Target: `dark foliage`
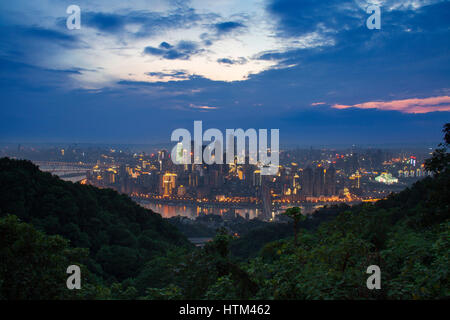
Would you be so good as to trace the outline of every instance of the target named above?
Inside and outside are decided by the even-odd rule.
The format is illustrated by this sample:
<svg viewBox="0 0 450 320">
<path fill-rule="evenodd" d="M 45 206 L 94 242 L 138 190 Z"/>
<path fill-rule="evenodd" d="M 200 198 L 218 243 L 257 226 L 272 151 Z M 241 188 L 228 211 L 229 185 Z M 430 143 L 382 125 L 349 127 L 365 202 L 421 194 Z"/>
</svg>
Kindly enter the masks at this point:
<svg viewBox="0 0 450 320">
<path fill-rule="evenodd" d="M 137 275 L 147 261 L 165 254 L 168 249 L 177 246 L 189 246 L 187 239 L 159 215 L 136 204 L 127 195 L 121 195 L 110 189 L 99 189 L 94 187 L 66 182 L 51 174 L 42 172 L 29 161 L 1 158 L 0 163 L 0 215 L 13 214 L 50 235 L 58 234 L 69 240 L 72 247 L 88 248 L 90 258 L 88 262 L 89 269 L 102 278 L 112 281 L 120 281 Z"/>
</svg>

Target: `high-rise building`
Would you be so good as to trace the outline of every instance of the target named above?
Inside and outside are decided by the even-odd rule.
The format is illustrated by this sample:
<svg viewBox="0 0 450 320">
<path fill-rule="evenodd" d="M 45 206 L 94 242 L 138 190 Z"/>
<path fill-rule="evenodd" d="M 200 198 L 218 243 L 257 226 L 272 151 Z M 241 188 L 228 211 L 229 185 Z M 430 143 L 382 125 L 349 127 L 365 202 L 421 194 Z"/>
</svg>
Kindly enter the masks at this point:
<svg viewBox="0 0 450 320">
<path fill-rule="evenodd" d="M 184 196 L 186 193 L 186 188 L 182 185 L 180 185 L 177 190 L 177 195 L 180 196 Z"/>
<path fill-rule="evenodd" d="M 221 186 L 223 182 L 223 178 L 221 169 L 218 167 L 217 167 L 210 170 L 209 169 L 210 179 L 209 183 L 210 181 L 211 186 L 215 187 L 219 187 Z"/>
<path fill-rule="evenodd" d="M 324 195 L 324 181 L 325 183 L 324 174 L 324 168 L 321 166 L 319 166 L 315 169 L 314 174 L 314 178 L 313 195 L 317 197 L 323 195 Z"/>
<path fill-rule="evenodd" d="M 336 171 L 334 167 L 332 166 L 328 168 L 325 173 L 325 195 L 328 196 L 332 196 L 336 194 Z"/>
<path fill-rule="evenodd" d="M 255 170 L 253 173 L 253 185 L 254 187 L 258 187 L 262 185 L 262 180 L 261 171 L 259 170 Z"/>
<path fill-rule="evenodd" d="M 158 157 L 159 167 L 160 165 L 159 169 L 160 171 L 167 170 L 168 158 L 168 151 L 166 150 L 160 150 L 158 153 Z"/>
<path fill-rule="evenodd" d="M 348 178 L 351 180 L 351 184 L 352 188 L 354 188 L 359 189 L 361 185 L 360 186 L 360 181 L 361 175 L 358 170 Z"/>
<path fill-rule="evenodd" d="M 264 220 L 268 220 L 272 218 L 272 203 L 271 198 L 270 189 L 267 185 L 267 183 L 265 179 L 262 183 L 261 197 L 263 210 L 262 211 L 262 215 L 260 218 Z"/>
<path fill-rule="evenodd" d="M 195 170 L 189 174 L 189 187 L 198 187 L 199 183 L 198 180 L 198 172 Z"/>
<path fill-rule="evenodd" d="M 176 179 L 177 175 L 174 173 L 165 173 L 162 177 L 162 186 L 163 195 L 166 196 L 172 195 L 174 188 L 175 190 L 176 184 Z"/>
<path fill-rule="evenodd" d="M 116 181 L 116 173 L 117 173 L 116 171 L 112 169 L 108 169 L 106 173 L 106 180 L 108 184 L 114 184 Z"/>
<path fill-rule="evenodd" d="M 313 194 L 314 177 L 312 168 L 308 167 L 307 168 L 303 170 L 302 175 L 301 185 L 302 189 L 302 195 L 305 197 L 312 196 Z"/>
</svg>

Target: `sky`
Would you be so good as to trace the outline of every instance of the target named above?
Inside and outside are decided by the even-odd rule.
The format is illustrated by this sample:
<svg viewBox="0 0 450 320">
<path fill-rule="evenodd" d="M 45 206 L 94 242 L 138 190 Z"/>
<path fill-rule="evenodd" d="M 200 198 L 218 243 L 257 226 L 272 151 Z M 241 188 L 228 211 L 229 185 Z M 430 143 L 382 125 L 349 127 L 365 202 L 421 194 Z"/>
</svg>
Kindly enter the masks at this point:
<svg viewBox="0 0 450 320">
<path fill-rule="evenodd" d="M 96 1 L 92 0 L 17 0 L 0 2 L 0 142 L 81 142 L 153 144 L 170 141 L 171 132 L 179 127 L 193 131 L 193 120 L 202 120 L 204 128 L 280 129 L 280 145 L 427 145 L 441 141 L 443 124 L 450 121 L 450 2 L 434 0 L 388 0 L 384 1 L 340 0 L 323 1 L 305 0 L 193 0 L 189 1 L 167 0 Z M 378 5 L 381 11 L 381 29 L 369 29 L 365 23 L 372 14 L 365 11 L 369 5 Z M 66 24 L 70 4 L 80 7 L 81 28 L 69 30 Z"/>
</svg>

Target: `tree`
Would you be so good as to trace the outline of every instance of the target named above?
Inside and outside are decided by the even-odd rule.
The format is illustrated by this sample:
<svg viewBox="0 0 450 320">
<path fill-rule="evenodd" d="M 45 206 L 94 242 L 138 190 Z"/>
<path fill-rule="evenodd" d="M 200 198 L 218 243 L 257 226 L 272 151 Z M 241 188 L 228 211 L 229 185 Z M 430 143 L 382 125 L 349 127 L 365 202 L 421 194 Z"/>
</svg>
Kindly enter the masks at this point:
<svg viewBox="0 0 450 320">
<path fill-rule="evenodd" d="M 298 230 L 298 223 L 306 219 L 306 217 L 301 214 L 301 209 L 298 207 L 294 207 L 286 210 L 283 214 L 293 219 L 294 227 L 294 245 L 297 246 Z"/>
<path fill-rule="evenodd" d="M 147 261 L 163 255 L 171 248 L 180 247 L 193 248 L 192 244 L 174 227 L 157 214 L 140 206 L 127 196 L 122 195 L 111 189 L 99 189 L 94 187 L 64 181 L 48 173 L 41 172 L 31 161 L 0 158 L 0 217 L 9 213 L 17 216 L 22 221 L 30 224 L 49 235 L 59 235 L 70 241 L 70 246 L 90 249 L 87 266 L 93 273 L 105 280 L 121 281 L 138 275 Z"/>
<path fill-rule="evenodd" d="M 444 140 L 447 146 L 450 145 L 450 123 L 446 123 L 444 126 L 443 130 L 444 134 Z"/>
<path fill-rule="evenodd" d="M 444 172 L 448 170 L 450 166 L 450 153 L 448 153 L 446 149 L 450 147 L 450 123 L 446 123 L 443 128 L 444 138 L 444 142 L 439 144 L 439 148 L 438 148 L 433 152 L 433 156 L 425 162 L 426 169 L 433 172 L 433 173 L 438 174 Z"/>
<path fill-rule="evenodd" d="M 38 299 L 72 299 L 81 298 L 88 281 L 89 274 L 81 262 L 85 261 L 88 255 L 87 249 L 73 248 L 69 247 L 69 241 L 58 235 L 54 236 L 49 236 L 37 230 L 31 225 L 22 222 L 15 216 L 9 215 L 0 219 L 0 298 L 11 300 Z M 66 280 L 68 276 L 66 272 L 68 266 L 74 264 L 82 267 L 83 281 L 83 290 L 68 290 L 66 286 Z"/>
</svg>

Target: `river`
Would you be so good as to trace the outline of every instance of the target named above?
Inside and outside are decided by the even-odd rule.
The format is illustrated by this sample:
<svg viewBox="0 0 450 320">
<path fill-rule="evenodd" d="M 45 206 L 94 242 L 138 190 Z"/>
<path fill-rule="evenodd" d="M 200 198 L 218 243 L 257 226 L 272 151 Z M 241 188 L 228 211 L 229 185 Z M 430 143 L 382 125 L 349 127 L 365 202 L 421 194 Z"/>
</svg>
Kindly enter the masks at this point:
<svg viewBox="0 0 450 320">
<path fill-rule="evenodd" d="M 247 213 L 250 220 L 256 217 L 260 214 L 261 210 L 257 208 L 243 208 L 233 209 L 222 207 L 216 207 L 212 208 L 208 207 L 202 207 L 194 205 L 183 205 L 165 204 L 153 203 L 145 201 L 138 202 L 144 207 L 160 214 L 165 218 L 168 218 L 180 215 L 185 217 L 194 218 L 200 215 L 201 213 L 206 214 L 213 214 L 222 215 L 230 211 L 234 210 L 235 213 L 245 218 Z"/>
</svg>

